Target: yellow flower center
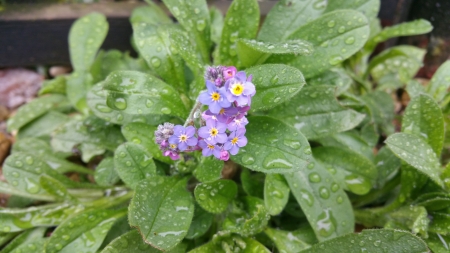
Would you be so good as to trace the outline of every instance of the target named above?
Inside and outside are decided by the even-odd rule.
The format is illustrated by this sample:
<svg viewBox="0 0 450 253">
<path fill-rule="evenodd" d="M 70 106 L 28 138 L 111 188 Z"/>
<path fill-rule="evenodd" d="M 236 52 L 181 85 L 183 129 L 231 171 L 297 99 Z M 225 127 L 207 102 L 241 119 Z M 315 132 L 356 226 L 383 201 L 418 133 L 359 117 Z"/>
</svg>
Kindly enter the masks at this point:
<svg viewBox="0 0 450 253">
<path fill-rule="evenodd" d="M 216 92 L 213 92 L 211 95 L 212 100 L 214 101 L 218 101 L 220 98 L 220 94 Z"/>
<path fill-rule="evenodd" d="M 219 112 L 220 115 L 223 115 L 225 112 L 226 111 L 222 108 Z"/>
<path fill-rule="evenodd" d="M 232 85 L 231 90 L 232 93 L 237 96 L 241 95 L 244 89 L 243 85 L 241 84 L 243 83 L 236 83 Z"/>
<path fill-rule="evenodd" d="M 207 147 L 212 150 L 214 149 L 214 145 L 212 145 L 208 144 Z"/>
<path fill-rule="evenodd" d="M 180 135 L 179 138 L 180 142 L 186 142 L 188 138 L 187 135 Z"/>
<path fill-rule="evenodd" d="M 233 145 L 237 143 L 238 141 L 238 137 L 234 137 L 231 141 L 231 142 Z"/>
<path fill-rule="evenodd" d="M 170 144 L 170 148 L 173 149 L 177 148 L 177 145 L 175 144 Z"/>
<path fill-rule="evenodd" d="M 210 134 L 213 138 L 214 137 L 218 134 L 218 130 L 215 128 L 211 128 L 210 130 Z"/>
</svg>

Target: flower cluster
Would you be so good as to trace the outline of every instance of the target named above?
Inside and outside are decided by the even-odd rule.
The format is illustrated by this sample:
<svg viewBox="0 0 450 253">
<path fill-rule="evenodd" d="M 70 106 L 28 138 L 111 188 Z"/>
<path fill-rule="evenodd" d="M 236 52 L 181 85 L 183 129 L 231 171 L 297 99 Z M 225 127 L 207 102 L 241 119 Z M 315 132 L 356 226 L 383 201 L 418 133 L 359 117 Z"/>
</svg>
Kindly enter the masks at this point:
<svg viewBox="0 0 450 253">
<path fill-rule="evenodd" d="M 169 123 L 159 126 L 155 132 L 156 140 L 165 156 L 169 156 L 174 160 L 179 159 L 179 153 L 197 150 L 202 150 L 203 156 L 209 156 L 213 155 L 217 158 L 224 161 L 228 160 L 230 155 L 236 155 L 241 147 L 247 145 L 246 131 L 245 126 L 249 123 L 245 116 L 250 108 L 252 98 L 256 93 L 254 84 L 251 82 L 252 76 L 247 77 L 244 71 L 237 72 L 236 68 L 232 66 L 230 67 L 219 66 L 217 67 L 209 67 L 206 72 L 205 77 L 207 90 L 202 92 L 198 97 L 198 101 L 203 105 L 209 106 L 202 114 L 201 126 L 196 133 L 195 127 L 191 126 L 184 127 L 180 125 L 175 126 Z"/>
</svg>

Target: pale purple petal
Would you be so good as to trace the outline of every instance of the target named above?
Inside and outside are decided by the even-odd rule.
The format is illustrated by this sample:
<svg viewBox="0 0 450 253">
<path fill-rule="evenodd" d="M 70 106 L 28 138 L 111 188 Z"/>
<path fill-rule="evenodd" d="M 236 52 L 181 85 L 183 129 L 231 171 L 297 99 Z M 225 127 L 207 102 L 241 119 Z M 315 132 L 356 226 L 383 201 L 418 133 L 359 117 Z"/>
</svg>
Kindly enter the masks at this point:
<svg viewBox="0 0 450 253">
<path fill-rule="evenodd" d="M 202 153 L 203 156 L 211 156 L 212 154 L 212 150 L 211 150 L 208 148 L 203 148 Z"/>
<path fill-rule="evenodd" d="M 204 91 L 206 92 L 202 92 L 199 96 L 199 101 L 203 104 L 208 105 L 212 102 L 211 97 L 211 96 L 208 92 Z"/>
<path fill-rule="evenodd" d="M 217 89 L 214 83 L 208 80 L 206 80 L 206 85 L 208 92 L 209 93 L 213 93 Z"/>
<path fill-rule="evenodd" d="M 246 95 L 254 95 L 254 93 L 256 93 L 255 87 L 254 84 L 253 84 L 249 82 L 246 83 L 245 84 L 243 94 Z"/>
<path fill-rule="evenodd" d="M 231 149 L 230 150 L 230 154 L 232 155 L 236 155 L 238 153 L 239 149 L 240 148 L 236 145 L 233 145 Z"/>
<path fill-rule="evenodd" d="M 247 77 L 247 82 L 251 82 L 253 77 L 251 74 Z"/>
<path fill-rule="evenodd" d="M 224 93 L 220 95 L 223 97 L 219 102 L 219 103 L 222 108 L 227 108 L 231 106 L 231 102 L 225 97 L 224 98 L 225 94 Z"/>
<path fill-rule="evenodd" d="M 216 123 L 216 128 L 219 132 L 220 133 L 224 133 L 226 131 L 227 125 L 225 123 L 217 122 Z"/>
<path fill-rule="evenodd" d="M 243 106 L 248 104 L 248 98 L 245 96 L 238 96 L 237 98 L 236 96 L 236 101 L 239 106 Z"/>
<path fill-rule="evenodd" d="M 188 137 L 190 137 L 194 136 L 196 131 L 195 127 L 191 126 L 187 126 L 189 127 L 186 127 L 185 132 Z"/>
<path fill-rule="evenodd" d="M 245 128 L 241 128 L 236 131 L 236 135 L 240 137 L 244 135 L 246 133 L 246 129 Z"/>
<path fill-rule="evenodd" d="M 248 141 L 246 137 L 244 136 L 243 136 L 239 138 L 237 144 L 237 146 L 241 147 L 246 146 Z"/>
<path fill-rule="evenodd" d="M 183 151 L 187 149 L 188 148 L 188 144 L 187 146 L 186 142 L 180 142 L 178 145 L 178 149 L 181 151 Z"/>
<path fill-rule="evenodd" d="M 235 76 L 235 78 L 240 79 L 238 80 L 245 81 L 246 79 L 246 75 L 244 71 L 239 71 L 241 72 L 237 72 Z"/>
<path fill-rule="evenodd" d="M 215 148 L 213 151 L 214 156 L 218 159 L 220 159 L 221 155 L 220 149 L 219 148 Z"/>
<path fill-rule="evenodd" d="M 225 149 L 223 150 L 227 150 L 231 149 L 232 145 L 233 146 L 231 142 L 226 142 L 223 147 Z"/>
<path fill-rule="evenodd" d="M 190 137 L 192 138 L 188 138 L 187 142 L 186 140 L 187 145 L 192 146 L 193 146 L 197 145 L 198 141 L 198 139 L 194 137 Z"/>
<path fill-rule="evenodd" d="M 215 138 L 218 143 L 225 143 L 227 140 L 227 135 L 224 133 L 219 133 Z"/>
<path fill-rule="evenodd" d="M 201 127 L 198 131 L 198 135 L 203 138 L 206 138 L 210 137 L 209 131 L 209 127 Z"/>
<path fill-rule="evenodd" d="M 219 113 L 222 108 L 219 104 L 220 103 L 214 102 L 213 102 L 209 105 L 209 109 L 212 113 L 216 114 Z"/>
<path fill-rule="evenodd" d="M 178 144 L 179 142 L 179 140 L 177 136 L 173 135 L 169 138 L 169 143 L 172 144 Z"/>
<path fill-rule="evenodd" d="M 174 128 L 174 135 L 178 135 L 183 134 L 185 133 L 185 129 L 184 127 L 180 125 L 176 125 Z"/>
<path fill-rule="evenodd" d="M 200 140 L 198 143 L 199 146 L 203 149 L 207 148 L 207 144 L 204 140 Z"/>
</svg>

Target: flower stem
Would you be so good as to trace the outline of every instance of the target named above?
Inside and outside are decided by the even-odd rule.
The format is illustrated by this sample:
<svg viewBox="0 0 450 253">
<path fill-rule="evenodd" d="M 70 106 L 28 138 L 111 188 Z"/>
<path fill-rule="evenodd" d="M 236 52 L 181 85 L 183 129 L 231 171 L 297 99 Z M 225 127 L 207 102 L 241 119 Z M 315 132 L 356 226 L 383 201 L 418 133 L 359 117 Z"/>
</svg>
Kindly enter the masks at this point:
<svg viewBox="0 0 450 253">
<path fill-rule="evenodd" d="M 198 101 L 198 97 L 196 101 L 196 102 L 191 111 L 183 126 L 185 127 L 189 125 L 193 125 L 194 123 L 194 118 L 195 112 L 196 112 L 201 108 L 202 104 L 202 103 Z"/>
</svg>

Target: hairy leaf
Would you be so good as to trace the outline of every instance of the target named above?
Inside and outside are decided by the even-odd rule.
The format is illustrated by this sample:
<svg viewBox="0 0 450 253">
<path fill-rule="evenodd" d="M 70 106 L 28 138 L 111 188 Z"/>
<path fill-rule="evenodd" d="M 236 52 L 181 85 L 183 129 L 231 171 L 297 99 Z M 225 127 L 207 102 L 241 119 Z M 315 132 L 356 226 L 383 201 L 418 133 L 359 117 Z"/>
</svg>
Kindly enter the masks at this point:
<svg viewBox="0 0 450 253">
<path fill-rule="evenodd" d="M 223 161 L 219 160 L 212 156 L 206 157 L 202 156 L 196 168 L 193 173 L 196 178 L 201 182 L 205 182 L 206 183 L 215 181 L 221 178 L 221 173 L 224 166 Z"/>
<path fill-rule="evenodd" d="M 214 213 L 220 213 L 224 211 L 227 207 L 230 202 L 234 199 L 237 193 L 237 185 L 234 181 L 228 180 L 219 180 L 209 183 L 202 183 L 197 185 L 194 191 L 195 197 L 198 204 L 204 209 L 209 212 Z"/>
<path fill-rule="evenodd" d="M 423 173 L 439 185 L 443 187 L 443 183 L 440 177 L 441 171 L 439 162 L 437 157 L 430 146 L 424 141 L 424 139 L 415 135 L 404 133 L 397 133 L 388 137 L 385 142 L 391 151 L 398 157 L 419 171 Z"/>
<path fill-rule="evenodd" d="M 340 95 L 346 91 L 350 86 L 353 82 L 352 78 L 348 75 L 344 69 L 340 68 L 332 68 L 328 70 L 321 74 L 306 80 L 308 85 L 331 85 L 337 88 L 335 92 L 337 96 Z"/>
<path fill-rule="evenodd" d="M 282 0 L 277 2 L 267 15 L 258 35 L 258 40 L 274 42 L 286 40 L 290 35 L 296 31 L 298 27 L 302 26 L 320 16 L 327 6 L 327 1 L 319 0 L 320 1 L 312 0 Z"/>
<path fill-rule="evenodd" d="M 280 214 L 286 205 L 288 201 L 290 191 L 288 185 L 282 175 L 278 174 L 267 174 L 265 178 L 264 187 L 264 198 L 265 206 L 270 215 L 276 215 Z"/>
<path fill-rule="evenodd" d="M 340 185 L 326 169 L 316 162 L 312 162 L 309 167 L 291 174 L 285 174 L 285 178 L 289 185 L 291 191 L 300 205 L 316 235 L 319 241 L 322 241 L 349 233 L 353 232 L 354 220 L 351 204 L 347 196 Z"/>
<path fill-rule="evenodd" d="M 301 72 L 294 68 L 280 64 L 264 64 L 266 65 L 257 66 L 246 70 L 247 76 L 252 75 L 253 77 L 252 81 L 255 85 L 257 91 L 255 95 L 252 99 L 252 103 L 251 107 L 252 111 L 267 110 L 288 101 L 296 95 L 302 88 L 305 84 L 305 81 Z"/>
<path fill-rule="evenodd" d="M 137 185 L 134 196 L 130 204 L 128 216 L 130 225 L 139 229 L 142 237 L 145 242 L 160 250 L 169 250 L 178 245 L 187 233 L 193 217 L 194 207 L 192 196 L 185 190 L 186 180 L 180 180 L 174 177 L 168 177 L 157 176 L 140 181 Z"/>
<path fill-rule="evenodd" d="M 277 118 L 283 121 L 299 130 L 309 139 L 315 139 L 341 132 L 349 130 L 355 127 L 362 121 L 365 116 L 350 109 L 346 109 L 340 106 L 334 96 L 334 92 L 335 88 L 332 86 L 319 85 L 304 87 L 301 92 L 292 99 L 289 103 L 275 108 L 269 112 L 269 115 Z"/>
<path fill-rule="evenodd" d="M 223 30 L 222 31 L 221 41 L 219 45 L 219 59 L 221 64 L 226 65 L 237 65 L 238 61 L 237 50 L 238 39 L 254 39 L 258 31 L 260 15 L 259 6 L 256 0 L 234 0 L 230 6 L 225 17 Z"/>
<path fill-rule="evenodd" d="M 233 157 L 234 161 L 252 170 L 268 173 L 284 173 L 297 171 L 307 166 L 311 157 L 311 150 L 309 144 L 306 139 L 302 134 L 292 127 L 287 125 L 280 121 L 269 117 L 261 116 L 248 117 L 250 123 L 246 126 L 247 130 L 246 135 L 248 143 L 245 147 L 241 148 L 239 153 Z"/>
<path fill-rule="evenodd" d="M 436 101 L 440 101 L 445 97 L 446 93 L 445 91 L 450 87 L 450 60 L 445 62 L 438 68 L 438 69 L 433 76 L 428 87 L 428 93 L 431 94 Z"/>
</svg>

